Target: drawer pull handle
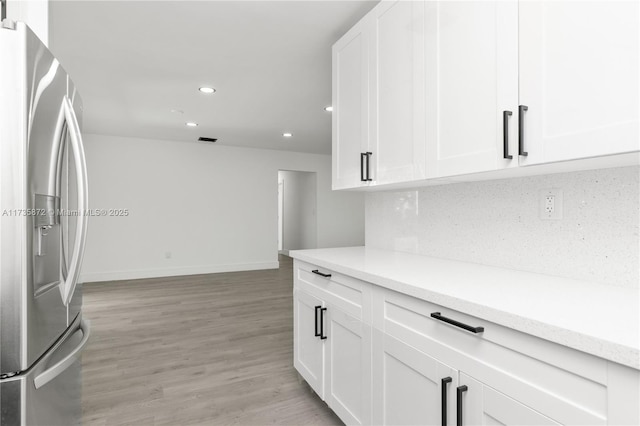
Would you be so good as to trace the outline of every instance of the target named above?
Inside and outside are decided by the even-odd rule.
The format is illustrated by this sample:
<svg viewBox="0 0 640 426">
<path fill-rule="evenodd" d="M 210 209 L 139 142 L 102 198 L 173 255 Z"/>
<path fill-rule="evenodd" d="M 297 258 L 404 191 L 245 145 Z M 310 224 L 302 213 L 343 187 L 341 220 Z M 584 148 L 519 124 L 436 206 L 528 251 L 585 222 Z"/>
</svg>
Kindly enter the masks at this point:
<svg viewBox="0 0 640 426">
<path fill-rule="evenodd" d="M 452 382 L 452 377 L 446 377 L 441 379 L 441 402 L 442 406 L 441 421 L 442 426 L 447 426 L 447 388 L 448 388 L 447 384 Z"/>
<path fill-rule="evenodd" d="M 317 270 L 312 270 L 311 272 L 315 274 L 319 275 L 326 278 L 331 277 L 331 274 L 325 274 L 316 269 Z"/>
<path fill-rule="evenodd" d="M 440 312 L 433 312 L 430 316 L 438 320 L 445 322 L 474 333 L 479 333 L 484 332 L 484 327 L 474 327 L 446 317 L 442 316 Z"/>
<path fill-rule="evenodd" d="M 315 310 L 314 327 L 314 336 L 316 337 L 320 337 L 322 332 L 318 331 L 318 312 L 321 308 L 321 305 L 317 305 L 319 306 L 315 306 Z"/>
<path fill-rule="evenodd" d="M 467 385 L 463 385 L 458 387 L 457 388 L 457 399 L 456 403 L 457 405 L 457 426 L 462 426 L 463 424 L 463 406 L 462 401 L 463 397 L 463 393 L 467 391 L 468 389 Z"/>
</svg>

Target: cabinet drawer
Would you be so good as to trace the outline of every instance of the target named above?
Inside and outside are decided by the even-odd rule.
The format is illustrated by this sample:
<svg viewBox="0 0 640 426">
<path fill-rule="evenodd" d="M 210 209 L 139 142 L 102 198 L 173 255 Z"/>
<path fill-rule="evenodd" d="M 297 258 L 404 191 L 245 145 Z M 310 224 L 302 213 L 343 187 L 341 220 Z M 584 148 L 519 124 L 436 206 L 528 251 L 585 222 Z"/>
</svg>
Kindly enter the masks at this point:
<svg viewBox="0 0 640 426">
<path fill-rule="evenodd" d="M 325 268 L 320 267 L 297 260 L 294 260 L 294 284 L 315 295 L 338 307 L 348 314 L 369 324 L 371 323 L 371 284 L 340 274 L 334 272 Z M 329 275 L 331 277 L 325 277 L 311 271 L 317 271 L 322 274 Z"/>
<path fill-rule="evenodd" d="M 485 320 L 386 289 L 376 288 L 373 298 L 374 327 L 470 375 L 547 416 L 565 424 L 607 424 L 607 362 L 602 359 L 531 336 Z M 433 312 L 440 312 L 442 316 L 476 327 L 484 327 L 484 332 L 474 333 L 431 317 Z"/>
</svg>

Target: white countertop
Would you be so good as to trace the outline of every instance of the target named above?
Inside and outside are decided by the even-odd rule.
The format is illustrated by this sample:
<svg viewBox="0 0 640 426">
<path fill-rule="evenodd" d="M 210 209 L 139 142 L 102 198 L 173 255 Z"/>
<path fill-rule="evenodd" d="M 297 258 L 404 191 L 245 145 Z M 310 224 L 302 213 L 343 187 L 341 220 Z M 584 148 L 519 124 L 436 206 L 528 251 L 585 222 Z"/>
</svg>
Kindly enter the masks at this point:
<svg viewBox="0 0 640 426">
<path fill-rule="evenodd" d="M 363 247 L 340 248 L 290 251 L 290 255 L 294 258 L 437 304 L 505 326 L 640 370 L 640 315 L 638 290 L 558 277 L 404 253 Z"/>
</svg>

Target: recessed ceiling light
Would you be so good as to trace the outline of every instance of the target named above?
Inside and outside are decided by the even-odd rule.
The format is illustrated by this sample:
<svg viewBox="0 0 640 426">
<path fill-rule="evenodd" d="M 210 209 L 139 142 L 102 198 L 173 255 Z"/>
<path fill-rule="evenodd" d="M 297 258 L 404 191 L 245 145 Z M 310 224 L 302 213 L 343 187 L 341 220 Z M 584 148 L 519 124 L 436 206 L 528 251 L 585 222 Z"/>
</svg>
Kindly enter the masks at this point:
<svg viewBox="0 0 640 426">
<path fill-rule="evenodd" d="M 292 137 L 292 133 L 283 133 L 283 137 L 288 137 L 286 138 L 291 137 Z"/>
<path fill-rule="evenodd" d="M 332 106 L 328 106 L 323 109 L 328 112 L 332 112 L 333 111 L 333 107 Z"/>
<path fill-rule="evenodd" d="M 214 88 L 210 87 L 201 87 L 200 86 L 199 91 L 206 94 L 211 94 L 215 92 L 216 91 Z"/>
<path fill-rule="evenodd" d="M 183 110 L 177 109 L 172 109 L 171 111 L 172 113 L 183 114 L 184 112 Z"/>
<path fill-rule="evenodd" d="M 197 123 L 193 122 L 186 122 L 185 125 L 189 127 L 197 127 L 198 125 Z"/>
</svg>

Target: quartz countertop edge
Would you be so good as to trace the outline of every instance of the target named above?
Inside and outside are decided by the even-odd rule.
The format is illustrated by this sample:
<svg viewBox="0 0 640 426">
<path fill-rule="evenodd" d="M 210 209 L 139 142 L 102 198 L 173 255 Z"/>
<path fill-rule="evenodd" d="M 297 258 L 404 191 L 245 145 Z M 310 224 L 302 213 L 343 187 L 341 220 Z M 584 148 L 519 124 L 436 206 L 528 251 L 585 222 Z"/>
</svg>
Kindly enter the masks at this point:
<svg viewBox="0 0 640 426">
<path fill-rule="evenodd" d="M 290 251 L 291 257 L 392 290 L 434 303 L 467 314 L 636 369 L 640 369 L 640 315 L 638 290 L 585 281 L 425 256 L 366 247 L 339 248 Z"/>
</svg>

